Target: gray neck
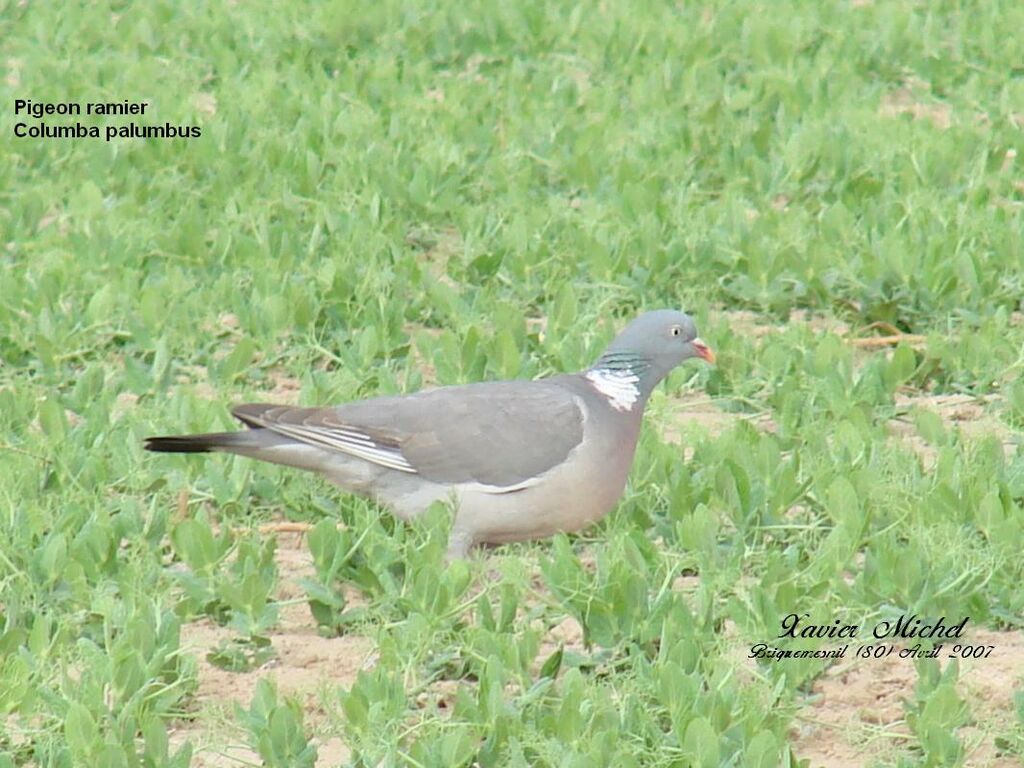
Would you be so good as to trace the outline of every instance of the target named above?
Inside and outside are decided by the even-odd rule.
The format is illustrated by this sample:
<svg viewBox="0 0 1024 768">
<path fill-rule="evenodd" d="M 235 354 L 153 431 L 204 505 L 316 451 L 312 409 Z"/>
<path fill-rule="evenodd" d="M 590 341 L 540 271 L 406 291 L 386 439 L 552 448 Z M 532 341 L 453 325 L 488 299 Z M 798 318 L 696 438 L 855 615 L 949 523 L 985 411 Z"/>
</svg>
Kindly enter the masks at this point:
<svg viewBox="0 0 1024 768">
<path fill-rule="evenodd" d="M 668 371 L 662 371 L 649 360 L 635 353 L 608 349 L 588 370 L 593 372 L 615 374 L 631 374 L 637 377 L 636 385 L 644 401 L 665 376 Z"/>
</svg>

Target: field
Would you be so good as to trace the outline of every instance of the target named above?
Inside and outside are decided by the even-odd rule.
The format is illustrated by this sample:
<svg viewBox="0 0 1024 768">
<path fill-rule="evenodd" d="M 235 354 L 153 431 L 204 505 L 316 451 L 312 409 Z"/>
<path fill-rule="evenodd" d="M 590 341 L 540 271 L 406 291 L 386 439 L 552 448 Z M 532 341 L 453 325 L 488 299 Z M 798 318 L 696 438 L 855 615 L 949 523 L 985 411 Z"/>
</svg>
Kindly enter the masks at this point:
<svg viewBox="0 0 1024 768">
<path fill-rule="evenodd" d="M 1024 5 L 1016 0 L 707 2 L 231 2 L 48 4 L 0 0 L 0 602 L 0 768 L 11 766 L 829 766 L 1017 766 L 1024 757 L 1024 338 Z M 719 362 L 684 364 L 652 396 L 626 497 L 605 521 L 580 535 L 480 551 L 468 563 L 443 561 L 450 512 L 439 508 L 411 527 L 307 474 L 238 458 L 146 454 L 145 436 L 233 428 L 229 406 L 247 400 L 320 405 L 479 379 L 528 378 L 584 368 L 640 309 L 687 308 Z M 907 658 L 919 640 L 874 641 L 870 629 L 903 616 L 966 626 L 932 658 Z M 146 104 L 145 114 L 16 115 L 15 102 Z M 790 613 L 809 625 L 861 627 L 857 639 L 778 637 Z M 106 138 L 106 127 L 198 126 L 198 138 Z M 849 649 L 843 658 L 749 658 L 755 643 L 788 650 Z M 99 137 L 19 136 L 17 125 L 97 126 Z M 883 658 L 855 655 L 870 644 Z"/>
</svg>

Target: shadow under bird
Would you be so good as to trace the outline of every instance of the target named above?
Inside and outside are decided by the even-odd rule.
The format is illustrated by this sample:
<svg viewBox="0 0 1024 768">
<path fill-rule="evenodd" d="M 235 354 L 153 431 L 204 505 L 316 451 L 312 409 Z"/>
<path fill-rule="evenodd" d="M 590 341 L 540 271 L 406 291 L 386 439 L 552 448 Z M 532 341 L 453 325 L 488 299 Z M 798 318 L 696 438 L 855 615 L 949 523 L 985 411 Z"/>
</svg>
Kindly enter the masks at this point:
<svg viewBox="0 0 1024 768">
<path fill-rule="evenodd" d="M 643 413 L 650 394 L 671 370 L 693 356 L 714 363 L 714 354 L 698 336 L 693 319 L 677 310 L 656 310 L 641 315 L 628 324 L 588 370 L 530 381 L 485 382 L 427 390 L 408 395 L 381 397 L 330 407 L 303 408 L 266 404 L 243 404 L 231 411 L 248 429 L 232 432 L 147 438 L 145 448 L 152 451 L 179 453 L 226 452 L 317 472 L 344 489 L 375 500 L 409 521 L 437 501 L 450 500 L 456 510 L 448 550 L 449 558 L 463 558 L 475 544 L 500 544 L 579 530 L 607 515 L 621 497 L 635 452 Z"/>
</svg>

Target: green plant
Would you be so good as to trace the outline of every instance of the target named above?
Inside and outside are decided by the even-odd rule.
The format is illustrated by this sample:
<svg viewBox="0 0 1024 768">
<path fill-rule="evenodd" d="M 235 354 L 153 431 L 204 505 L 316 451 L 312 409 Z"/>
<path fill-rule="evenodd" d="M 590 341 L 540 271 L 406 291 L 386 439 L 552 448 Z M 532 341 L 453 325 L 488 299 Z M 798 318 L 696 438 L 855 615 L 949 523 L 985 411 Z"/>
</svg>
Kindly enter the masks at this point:
<svg viewBox="0 0 1024 768">
<path fill-rule="evenodd" d="M 263 765 L 269 768 L 311 768 L 316 764 L 317 750 L 308 740 L 304 732 L 302 710 L 298 703 L 290 700 L 279 702 L 274 684 L 263 678 L 258 684 L 251 704 L 248 709 L 237 706 L 236 715 L 249 731 L 252 745 L 261 757 Z"/>
</svg>

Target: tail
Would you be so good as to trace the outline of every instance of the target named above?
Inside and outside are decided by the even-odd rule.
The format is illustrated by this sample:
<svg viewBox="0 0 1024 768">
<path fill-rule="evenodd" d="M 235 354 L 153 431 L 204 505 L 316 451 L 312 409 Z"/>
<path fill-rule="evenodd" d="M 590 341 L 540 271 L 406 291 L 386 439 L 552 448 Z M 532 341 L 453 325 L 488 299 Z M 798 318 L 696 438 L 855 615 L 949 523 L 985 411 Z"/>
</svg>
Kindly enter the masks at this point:
<svg viewBox="0 0 1024 768">
<path fill-rule="evenodd" d="M 144 448 L 149 451 L 175 453 L 204 453 L 220 450 L 231 451 L 247 444 L 251 445 L 252 441 L 245 432 L 225 432 L 190 435 L 149 437 L 145 439 Z"/>
<path fill-rule="evenodd" d="M 192 453 L 225 452 L 308 470 L 327 471 L 334 468 L 335 455 L 329 451 L 302 443 L 264 428 L 252 428 L 233 432 L 213 433 L 173 436 L 161 436 L 145 438 L 144 448 L 149 451 L 171 453 Z"/>
</svg>

